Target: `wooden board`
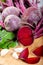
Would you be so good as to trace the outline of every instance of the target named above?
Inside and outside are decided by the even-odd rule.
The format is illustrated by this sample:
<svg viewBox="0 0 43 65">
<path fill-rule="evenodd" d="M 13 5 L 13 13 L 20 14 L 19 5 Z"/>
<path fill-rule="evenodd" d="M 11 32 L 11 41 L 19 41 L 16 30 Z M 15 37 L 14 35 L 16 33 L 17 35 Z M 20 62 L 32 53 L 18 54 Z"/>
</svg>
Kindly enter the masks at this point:
<svg viewBox="0 0 43 65">
<path fill-rule="evenodd" d="M 17 59 L 19 60 L 14 59 L 12 56 L 12 54 L 8 53 L 6 56 L 2 57 L 0 55 L 0 65 L 33 65 L 33 64 L 29 64 L 26 63 L 21 60 Z M 31 54 L 31 52 L 32 50 L 37 47 L 43 45 L 43 37 L 41 37 L 35 40 L 34 41 L 32 45 L 28 47 L 30 52 L 29 58 L 30 57 L 34 56 Z M 34 65 L 43 65 L 43 57 L 41 57 L 40 61 L 36 64 L 34 64 Z"/>
</svg>

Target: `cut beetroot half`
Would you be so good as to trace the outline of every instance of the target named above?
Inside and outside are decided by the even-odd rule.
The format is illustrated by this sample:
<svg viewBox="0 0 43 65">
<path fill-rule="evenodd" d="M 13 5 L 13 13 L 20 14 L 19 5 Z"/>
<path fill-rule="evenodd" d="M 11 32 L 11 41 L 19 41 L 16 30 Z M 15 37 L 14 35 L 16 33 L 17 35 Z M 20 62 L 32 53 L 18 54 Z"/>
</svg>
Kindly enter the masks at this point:
<svg viewBox="0 0 43 65">
<path fill-rule="evenodd" d="M 34 54 L 38 56 L 43 56 L 43 46 L 41 46 L 39 47 L 33 51 Z"/>
<path fill-rule="evenodd" d="M 25 62 L 29 64 L 35 64 L 39 62 L 40 58 L 38 57 L 31 57 L 33 58 L 29 58 L 25 59 Z"/>
<path fill-rule="evenodd" d="M 25 46 L 31 45 L 33 42 L 33 36 L 32 31 L 29 27 L 25 26 L 21 28 L 20 28 L 18 32 L 17 37 L 18 41 Z"/>
<path fill-rule="evenodd" d="M 26 59 L 27 58 L 29 53 L 28 48 L 27 48 L 23 50 L 20 54 L 19 58 L 22 59 Z"/>
</svg>

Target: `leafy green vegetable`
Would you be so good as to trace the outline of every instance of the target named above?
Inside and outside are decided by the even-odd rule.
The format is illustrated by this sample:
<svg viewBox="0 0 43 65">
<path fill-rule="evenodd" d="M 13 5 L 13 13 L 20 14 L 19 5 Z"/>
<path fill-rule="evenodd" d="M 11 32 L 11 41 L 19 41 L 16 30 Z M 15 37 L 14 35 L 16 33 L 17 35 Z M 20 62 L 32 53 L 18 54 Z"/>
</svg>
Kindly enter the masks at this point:
<svg viewBox="0 0 43 65">
<path fill-rule="evenodd" d="M 12 48 L 18 45 L 17 41 L 13 41 L 13 38 L 15 38 L 15 36 L 13 32 L 9 32 L 5 30 L 0 30 L 0 48 L 4 49 L 7 48 Z"/>
<path fill-rule="evenodd" d="M 15 41 L 10 41 L 12 42 L 9 42 L 8 48 L 12 48 L 18 45 L 17 41 L 13 42 Z"/>
<path fill-rule="evenodd" d="M 6 42 L 8 43 L 1 44 L 0 47 L 1 48 L 3 49 L 8 48 L 8 44 L 10 43 Z"/>
<path fill-rule="evenodd" d="M 11 48 L 12 48 L 18 45 L 17 41 L 13 42 L 15 41 L 9 41 L 5 43 L 0 46 L 0 48 L 4 48 L 2 49 L 8 48 L 6 49 Z"/>
<path fill-rule="evenodd" d="M 13 33 L 14 32 L 9 32 L 5 30 L 1 30 L 3 31 L 0 31 L 0 37 L 1 41 L 0 39 L 0 45 L 3 44 L 9 40 L 11 40 L 16 37 L 15 36 Z"/>
</svg>

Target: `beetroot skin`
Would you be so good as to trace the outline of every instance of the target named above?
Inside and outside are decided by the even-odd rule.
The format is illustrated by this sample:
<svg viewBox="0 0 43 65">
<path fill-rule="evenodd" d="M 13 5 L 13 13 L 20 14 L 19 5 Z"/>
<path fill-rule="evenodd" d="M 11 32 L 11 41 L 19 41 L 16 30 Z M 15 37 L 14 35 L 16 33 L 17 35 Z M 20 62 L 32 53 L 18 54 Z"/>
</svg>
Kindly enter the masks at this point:
<svg viewBox="0 0 43 65">
<path fill-rule="evenodd" d="M 29 27 L 23 26 L 25 27 L 20 28 L 18 32 L 17 37 L 18 41 L 25 46 L 31 45 L 33 42 L 33 36 L 32 31 Z"/>
<path fill-rule="evenodd" d="M 20 54 L 19 58 L 24 60 L 25 59 L 28 57 L 29 53 L 28 48 L 27 48 L 23 50 Z"/>
</svg>

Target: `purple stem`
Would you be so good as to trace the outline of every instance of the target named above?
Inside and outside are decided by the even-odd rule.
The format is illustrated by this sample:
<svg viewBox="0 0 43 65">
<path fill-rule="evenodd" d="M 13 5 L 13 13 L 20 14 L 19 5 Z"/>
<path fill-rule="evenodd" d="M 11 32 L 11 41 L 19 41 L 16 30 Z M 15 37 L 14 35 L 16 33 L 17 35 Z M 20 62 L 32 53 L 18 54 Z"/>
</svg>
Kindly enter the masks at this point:
<svg viewBox="0 0 43 65">
<path fill-rule="evenodd" d="M 34 34 L 39 35 L 43 32 L 43 31 L 43 27 L 39 29 L 39 31 Z"/>
<path fill-rule="evenodd" d="M 8 4 L 3 2 L 2 3 L 3 6 L 8 6 Z"/>
<path fill-rule="evenodd" d="M 18 2 L 13 3 L 15 4 L 17 8 L 21 8 L 18 6 L 20 6 Z"/>
<path fill-rule="evenodd" d="M 1 25 L 4 29 L 5 28 L 4 24 L 1 20 L 0 23 L 0 27 Z"/>
<path fill-rule="evenodd" d="M 32 5 L 32 4 L 31 0 L 28 0 L 28 1 L 30 5 L 31 7 Z"/>
<path fill-rule="evenodd" d="M 42 32 L 39 36 L 38 34 L 34 36 L 34 39 L 38 38 L 42 36 L 43 36 L 43 34 Z"/>
<path fill-rule="evenodd" d="M 16 7 L 20 9 L 22 14 L 23 14 L 24 10 L 25 12 L 25 7 L 23 1 L 24 0 L 18 0 L 20 1 L 16 0 L 14 2 L 14 3 L 16 6 Z"/>
<path fill-rule="evenodd" d="M 39 29 L 43 21 L 43 16 L 40 22 L 39 20 L 39 23 L 36 27 L 35 31 L 36 33 Z"/>
<path fill-rule="evenodd" d="M 6 2 L 8 5 L 9 6 L 14 6 L 13 1 L 11 0 L 6 0 Z"/>
<path fill-rule="evenodd" d="M 28 0 L 28 2 L 29 2 L 31 6 L 33 6 L 37 7 L 37 5 L 36 0 Z"/>
<path fill-rule="evenodd" d="M 0 2 L 1 6 L 2 6 L 2 10 L 7 7 L 8 7 L 8 4 L 3 2 Z"/>
<path fill-rule="evenodd" d="M 20 8 L 23 14 L 26 9 L 26 6 L 25 8 L 23 0 L 19 0 L 20 6 Z"/>
</svg>

